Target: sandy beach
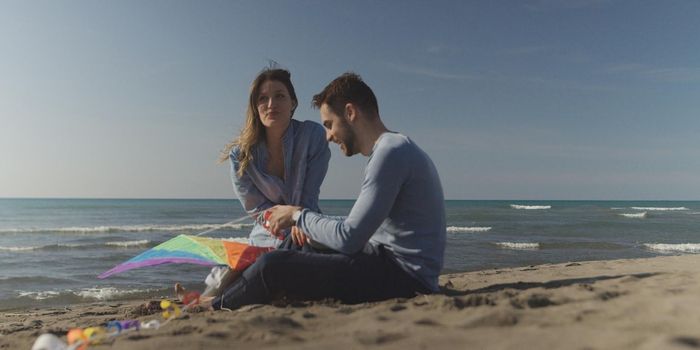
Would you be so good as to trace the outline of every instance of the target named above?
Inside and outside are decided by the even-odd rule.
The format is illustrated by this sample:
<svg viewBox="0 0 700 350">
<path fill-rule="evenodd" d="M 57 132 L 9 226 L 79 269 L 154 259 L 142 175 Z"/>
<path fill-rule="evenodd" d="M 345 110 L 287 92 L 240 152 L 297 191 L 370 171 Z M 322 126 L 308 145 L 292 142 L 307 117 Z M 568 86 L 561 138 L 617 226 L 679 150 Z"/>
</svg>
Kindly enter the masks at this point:
<svg viewBox="0 0 700 350">
<path fill-rule="evenodd" d="M 440 279 L 446 293 L 347 306 L 331 301 L 309 302 L 282 302 L 277 305 L 254 305 L 231 311 L 189 313 L 157 330 L 144 330 L 121 335 L 106 345 L 95 345 L 90 348 L 131 349 L 181 348 L 186 349 L 260 348 L 348 349 L 353 348 L 410 349 L 449 349 L 460 348 L 489 349 L 679 349 L 700 347 L 700 255 L 685 255 L 626 260 L 595 261 L 520 267 L 443 275 Z M 75 305 L 63 308 L 16 310 L 3 312 L 0 317 L 0 349 L 29 349 L 39 335 L 49 332 L 63 337 L 70 328 L 102 325 L 111 320 L 138 319 L 142 321 L 160 318 L 160 313 L 143 309 L 145 301 L 109 302 Z"/>
</svg>

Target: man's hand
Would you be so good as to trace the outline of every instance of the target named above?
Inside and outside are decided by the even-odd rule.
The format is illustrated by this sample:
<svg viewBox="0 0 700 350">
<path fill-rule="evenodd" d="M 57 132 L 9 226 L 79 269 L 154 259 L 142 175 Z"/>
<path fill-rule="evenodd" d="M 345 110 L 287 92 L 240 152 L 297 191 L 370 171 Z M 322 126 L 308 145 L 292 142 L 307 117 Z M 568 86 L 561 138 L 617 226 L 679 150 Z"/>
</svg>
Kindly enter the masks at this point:
<svg viewBox="0 0 700 350">
<path fill-rule="evenodd" d="M 269 224 L 269 230 L 273 235 L 278 236 L 281 234 L 281 231 L 294 225 L 292 218 L 294 212 L 302 209 L 301 207 L 284 205 L 278 205 L 266 210 L 269 214 L 268 215 L 267 220 Z"/>
<path fill-rule="evenodd" d="M 292 239 L 295 244 L 299 246 L 303 246 L 305 243 L 309 241 L 309 238 L 305 234 L 300 228 L 296 226 L 291 226 L 291 231 Z"/>
</svg>

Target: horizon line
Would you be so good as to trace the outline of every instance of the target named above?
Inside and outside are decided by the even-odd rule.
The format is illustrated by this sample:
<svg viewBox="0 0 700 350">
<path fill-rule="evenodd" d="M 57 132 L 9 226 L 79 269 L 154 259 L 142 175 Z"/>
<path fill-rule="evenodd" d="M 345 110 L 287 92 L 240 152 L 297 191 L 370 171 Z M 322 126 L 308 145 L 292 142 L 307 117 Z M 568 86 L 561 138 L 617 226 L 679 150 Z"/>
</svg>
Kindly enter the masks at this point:
<svg viewBox="0 0 700 350">
<path fill-rule="evenodd" d="M 238 198 L 223 198 L 201 197 L 117 197 L 10 197 L 0 196 L 0 200 L 9 199 L 53 200 L 216 200 L 227 201 L 229 200 L 238 201 Z M 532 201 L 594 201 L 680 201 L 686 201 L 691 202 L 696 201 L 700 201 L 700 199 L 589 199 L 534 199 L 518 198 L 499 199 L 493 198 L 489 199 L 479 198 L 445 198 L 444 201 Z M 357 198 L 321 198 L 318 200 L 343 201 L 353 201 Z"/>
</svg>

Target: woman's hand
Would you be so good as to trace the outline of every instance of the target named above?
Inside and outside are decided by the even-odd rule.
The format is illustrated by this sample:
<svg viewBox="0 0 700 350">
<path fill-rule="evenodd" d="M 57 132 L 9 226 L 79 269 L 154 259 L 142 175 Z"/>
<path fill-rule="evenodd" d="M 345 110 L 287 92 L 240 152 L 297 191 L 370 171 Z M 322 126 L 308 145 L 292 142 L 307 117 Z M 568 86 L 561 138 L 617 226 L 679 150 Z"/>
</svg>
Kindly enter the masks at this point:
<svg viewBox="0 0 700 350">
<path fill-rule="evenodd" d="M 300 228 L 296 226 L 291 226 L 291 232 L 293 243 L 299 246 L 303 246 L 310 239 L 305 234 Z"/>
<path fill-rule="evenodd" d="M 273 235 L 277 236 L 281 235 L 282 231 L 287 228 L 294 226 L 294 222 L 292 219 L 294 212 L 302 209 L 301 207 L 284 205 L 278 205 L 268 209 L 267 208 L 266 219 L 269 224 L 269 230 Z"/>
</svg>

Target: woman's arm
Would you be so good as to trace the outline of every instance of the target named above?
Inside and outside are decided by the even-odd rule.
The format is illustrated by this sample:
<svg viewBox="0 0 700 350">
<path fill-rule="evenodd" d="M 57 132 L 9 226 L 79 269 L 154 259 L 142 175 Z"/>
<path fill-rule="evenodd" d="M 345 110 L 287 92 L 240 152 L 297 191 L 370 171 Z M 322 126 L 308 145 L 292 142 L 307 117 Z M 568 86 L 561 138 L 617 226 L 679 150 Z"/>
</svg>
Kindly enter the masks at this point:
<svg viewBox="0 0 700 350">
<path fill-rule="evenodd" d="M 242 176 L 238 176 L 238 172 L 240 165 L 237 155 L 237 150 L 234 150 L 230 158 L 231 162 L 231 174 L 233 186 L 235 192 L 245 211 L 261 224 L 265 221 L 262 216 L 262 212 L 267 209 L 275 205 L 275 204 L 262 194 L 253 183 L 246 171 Z"/>
</svg>

